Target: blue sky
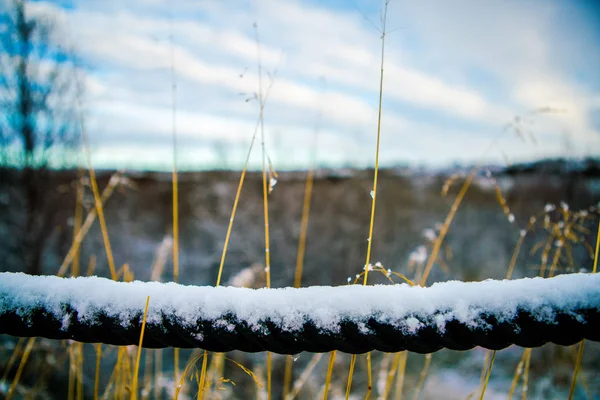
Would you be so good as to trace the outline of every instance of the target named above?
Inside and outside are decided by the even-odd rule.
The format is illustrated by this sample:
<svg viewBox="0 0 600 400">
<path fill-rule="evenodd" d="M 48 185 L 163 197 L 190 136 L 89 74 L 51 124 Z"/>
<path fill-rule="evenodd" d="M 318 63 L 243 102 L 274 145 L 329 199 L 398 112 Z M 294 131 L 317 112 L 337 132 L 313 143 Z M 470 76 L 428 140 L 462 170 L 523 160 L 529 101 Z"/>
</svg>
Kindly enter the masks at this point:
<svg viewBox="0 0 600 400">
<path fill-rule="evenodd" d="M 176 83 L 178 162 L 182 168 L 241 167 L 256 124 L 259 106 L 253 96 L 258 90 L 257 51 L 253 23 L 258 24 L 263 70 L 275 75 L 264 113 L 266 146 L 276 169 L 307 167 L 313 154 L 320 165 L 365 167 L 374 163 L 381 36 L 373 25 L 380 26 L 382 3 L 366 1 L 241 0 L 236 2 L 184 0 L 107 0 L 103 1 L 65 0 L 31 2 L 31 13 L 52 13 L 85 64 L 87 126 L 94 164 L 101 167 L 169 169 L 172 161 L 172 82 Z M 592 1 L 493 0 L 419 1 L 392 0 L 389 5 L 385 71 L 381 159 L 384 165 L 409 164 L 442 165 L 455 162 L 511 162 L 563 155 L 578 157 L 600 155 L 600 7 Z M 519 126 L 532 132 L 534 140 L 503 128 L 520 115 Z M 259 165 L 260 151 L 258 146 L 252 159 L 254 167 Z M 315 129 L 317 133 L 316 155 L 312 146 Z M 552 108 L 551 113 L 534 113 L 541 108 Z M 263 76 L 264 91 L 270 78 Z"/>
</svg>

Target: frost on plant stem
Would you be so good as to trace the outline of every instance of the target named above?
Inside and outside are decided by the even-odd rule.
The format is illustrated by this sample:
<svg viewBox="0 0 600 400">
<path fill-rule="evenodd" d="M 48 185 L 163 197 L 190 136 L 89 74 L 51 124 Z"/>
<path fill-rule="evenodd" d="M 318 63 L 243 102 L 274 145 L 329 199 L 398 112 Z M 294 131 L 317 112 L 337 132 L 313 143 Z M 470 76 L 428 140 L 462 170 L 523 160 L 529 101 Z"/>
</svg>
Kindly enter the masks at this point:
<svg viewBox="0 0 600 400">
<path fill-rule="evenodd" d="M 271 177 L 269 181 L 269 192 L 270 194 L 273 190 L 278 181 L 273 177 Z"/>
<path fill-rule="evenodd" d="M 520 232 L 520 236 L 523 237 L 525 237 L 527 233 L 528 232 L 524 229 L 523 228 Z"/>
<path fill-rule="evenodd" d="M 551 212 L 555 210 L 555 205 L 549 203 L 545 205 L 544 210 L 547 213 Z"/>
<path fill-rule="evenodd" d="M 432 229 L 428 228 L 423 231 L 423 236 L 428 240 L 431 242 L 433 242 L 437 239 L 437 235 L 435 231 Z"/>
<path fill-rule="evenodd" d="M 421 245 L 411 252 L 409 256 L 409 262 L 420 264 L 426 263 L 428 254 L 427 253 L 427 249 L 425 246 Z"/>
</svg>

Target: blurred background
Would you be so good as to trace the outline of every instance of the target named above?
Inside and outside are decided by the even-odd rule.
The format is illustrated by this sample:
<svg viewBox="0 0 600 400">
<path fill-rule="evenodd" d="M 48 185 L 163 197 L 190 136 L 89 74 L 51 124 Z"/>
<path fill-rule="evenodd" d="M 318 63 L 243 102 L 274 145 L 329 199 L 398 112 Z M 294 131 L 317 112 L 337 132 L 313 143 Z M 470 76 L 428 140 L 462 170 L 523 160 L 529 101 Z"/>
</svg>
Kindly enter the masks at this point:
<svg viewBox="0 0 600 400">
<path fill-rule="evenodd" d="M 94 197 L 88 169 L 95 169 L 116 266 L 126 278 L 173 281 L 173 170 L 178 171 L 179 282 L 214 286 L 242 168 L 248 167 L 224 268 L 224 283 L 256 287 L 265 285 L 262 167 L 264 147 L 272 192 L 269 196 L 272 286 L 293 286 L 307 177 L 313 180 L 302 285 L 341 285 L 362 271 L 367 245 L 376 150 L 384 4 L 366 1 L 256 0 L 231 2 L 179 0 L 86 1 L 68 0 L 44 1 L 0 0 L 0 270 L 56 275 L 71 247 L 77 230 L 94 211 Z M 428 282 L 456 279 L 471 281 L 505 277 L 513 259 L 517 261 L 512 277 L 592 270 L 600 196 L 600 10 L 595 1 L 463 1 L 390 1 L 385 24 L 385 49 L 379 183 L 371 259 L 396 272 L 418 279 L 462 184 L 474 178 L 453 220 Z M 548 398 L 568 387 L 572 367 L 571 352 L 553 347 L 538 353 L 534 397 Z M 92 223 L 69 274 L 109 276 L 108 260 L 98 221 Z M 440 382 L 462 382 L 449 368 L 460 356 L 446 351 L 425 395 L 435 398 Z M 478 381 L 481 354 L 477 350 L 459 359 Z M 518 357 L 512 348 L 497 390 L 502 394 Z M 11 377 L 15 371 L 6 367 L 13 342 L 5 337 L 0 371 Z M 576 393 L 598 392 L 599 370 L 588 368 L 591 387 Z M 386 283 L 384 276 L 374 275 L 370 283 Z"/>
</svg>

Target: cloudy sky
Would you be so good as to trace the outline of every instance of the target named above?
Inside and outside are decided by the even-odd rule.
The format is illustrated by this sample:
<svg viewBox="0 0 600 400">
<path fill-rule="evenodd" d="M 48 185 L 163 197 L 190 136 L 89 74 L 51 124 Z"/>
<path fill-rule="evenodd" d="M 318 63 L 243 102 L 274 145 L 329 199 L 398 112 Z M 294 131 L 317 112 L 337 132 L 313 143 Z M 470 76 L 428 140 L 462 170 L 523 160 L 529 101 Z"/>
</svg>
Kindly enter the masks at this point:
<svg viewBox="0 0 600 400">
<path fill-rule="evenodd" d="M 276 169 L 306 167 L 314 157 L 320 165 L 365 167 L 374 163 L 381 45 L 382 2 L 363 0 L 237 0 L 60 0 L 32 2 L 31 13 L 52 13 L 79 54 L 86 77 L 87 128 L 94 164 L 100 166 L 169 169 L 172 161 L 173 83 L 176 87 L 175 99 L 178 162 L 181 168 L 241 167 L 257 123 L 259 87 L 256 32 L 259 38 L 264 92 L 270 87 L 264 110 L 265 145 Z M 595 1 L 515 0 L 392 0 L 389 5 L 385 53 L 381 160 L 384 165 L 409 164 L 442 165 L 455 162 L 512 162 L 559 155 L 600 156 L 600 8 Z M 252 159 L 255 166 L 260 164 L 259 145 Z"/>
</svg>

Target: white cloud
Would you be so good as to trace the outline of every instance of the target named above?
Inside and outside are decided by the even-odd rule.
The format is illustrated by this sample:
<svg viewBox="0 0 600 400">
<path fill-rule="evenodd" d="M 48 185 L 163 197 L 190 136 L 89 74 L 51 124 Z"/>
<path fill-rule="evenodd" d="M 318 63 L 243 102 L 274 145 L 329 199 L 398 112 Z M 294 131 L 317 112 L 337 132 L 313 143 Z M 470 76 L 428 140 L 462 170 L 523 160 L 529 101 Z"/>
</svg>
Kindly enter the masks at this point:
<svg viewBox="0 0 600 400">
<path fill-rule="evenodd" d="M 211 140 L 242 141 L 252 131 L 259 108 L 255 100 L 244 102 L 258 91 L 254 21 L 258 24 L 263 70 L 277 72 L 265 112 L 269 137 L 285 136 L 282 146 L 294 149 L 301 159 L 308 160 L 310 151 L 303 151 L 316 120 L 320 120 L 325 151 L 319 152 L 329 160 L 372 159 L 372 144 L 376 128 L 380 50 L 379 34 L 355 8 L 297 1 L 245 0 L 235 5 L 219 2 L 136 0 L 125 3 L 109 0 L 102 2 L 77 2 L 74 10 L 63 10 L 48 2 L 31 3 L 36 12 L 56 12 L 67 22 L 71 37 L 88 66 L 88 106 L 98 146 L 114 146 L 114 141 L 130 132 L 133 138 L 146 134 L 166 145 L 171 138 L 171 53 L 177 87 L 178 133 L 186 140 L 198 139 L 198 146 L 204 149 Z M 580 148 L 600 150 L 599 133 L 588 116 L 598 108 L 599 93 L 575 81 L 574 70 L 561 68 L 551 61 L 570 53 L 573 65 L 591 68 L 564 45 L 559 47 L 552 40 L 563 31 L 583 42 L 590 37 L 578 37 L 573 26 L 556 26 L 555 19 L 561 8 L 556 2 L 463 1 L 448 3 L 431 1 L 391 3 L 388 27 L 401 29 L 387 36 L 383 116 L 384 158 L 390 162 L 408 159 L 434 161 L 460 159 L 477 160 L 511 117 L 545 106 L 566 109 L 565 113 L 536 119 L 535 131 L 542 139 L 535 150 L 518 146 L 519 158 L 557 153 L 556 131 L 571 131 L 574 143 Z M 364 13 L 375 22 L 377 10 L 365 8 Z M 265 76 L 263 89 L 270 84 Z"/>
</svg>

